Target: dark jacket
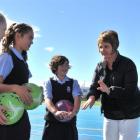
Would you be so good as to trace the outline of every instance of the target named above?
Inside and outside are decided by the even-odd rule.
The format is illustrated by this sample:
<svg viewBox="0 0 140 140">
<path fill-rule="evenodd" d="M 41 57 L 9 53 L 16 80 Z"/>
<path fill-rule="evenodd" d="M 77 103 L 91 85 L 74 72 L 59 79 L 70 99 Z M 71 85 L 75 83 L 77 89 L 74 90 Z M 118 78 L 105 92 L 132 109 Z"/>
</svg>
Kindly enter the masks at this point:
<svg viewBox="0 0 140 140">
<path fill-rule="evenodd" d="M 113 64 L 112 70 L 110 70 L 105 66 L 103 62 L 98 63 L 93 77 L 93 81 L 90 87 L 90 92 L 89 90 L 88 98 L 90 95 L 94 95 L 96 100 L 101 96 L 101 101 L 102 105 L 101 110 L 104 114 L 104 116 L 110 119 L 118 120 L 125 119 L 129 119 L 136 118 L 140 116 L 140 94 L 139 90 L 137 86 L 138 78 L 136 67 L 133 61 L 128 58 L 118 54 L 117 58 Z M 108 87 L 110 87 L 110 93 L 108 96 L 107 94 L 97 90 L 98 85 L 97 81 L 101 79 L 103 79 L 103 80 Z"/>
</svg>

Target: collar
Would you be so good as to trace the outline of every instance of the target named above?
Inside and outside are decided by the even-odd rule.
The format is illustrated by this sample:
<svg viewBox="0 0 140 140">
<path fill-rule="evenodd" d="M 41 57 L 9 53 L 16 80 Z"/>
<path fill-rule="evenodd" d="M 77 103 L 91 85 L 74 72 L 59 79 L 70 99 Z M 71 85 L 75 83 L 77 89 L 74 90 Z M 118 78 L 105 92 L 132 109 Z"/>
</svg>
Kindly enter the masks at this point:
<svg viewBox="0 0 140 140">
<path fill-rule="evenodd" d="M 63 80 L 60 80 L 56 75 L 52 78 L 58 82 L 58 83 L 63 84 L 67 81 L 71 80 L 66 76 L 65 77 Z"/>
<path fill-rule="evenodd" d="M 24 60 L 21 53 L 15 48 L 13 47 L 11 47 L 12 52 L 21 60 Z"/>
<path fill-rule="evenodd" d="M 113 69 L 116 68 L 119 63 L 121 59 L 121 56 L 119 52 L 118 53 L 116 59 L 113 63 L 113 66 L 112 64 Z"/>
<path fill-rule="evenodd" d="M 112 68 L 115 69 L 116 69 L 116 68 L 118 65 L 121 59 L 121 56 L 119 52 L 117 52 L 117 56 L 114 62 L 113 61 Z M 104 69 L 106 69 L 106 63 L 102 62 L 100 62 L 99 65 L 102 65 L 100 66 Z"/>
</svg>

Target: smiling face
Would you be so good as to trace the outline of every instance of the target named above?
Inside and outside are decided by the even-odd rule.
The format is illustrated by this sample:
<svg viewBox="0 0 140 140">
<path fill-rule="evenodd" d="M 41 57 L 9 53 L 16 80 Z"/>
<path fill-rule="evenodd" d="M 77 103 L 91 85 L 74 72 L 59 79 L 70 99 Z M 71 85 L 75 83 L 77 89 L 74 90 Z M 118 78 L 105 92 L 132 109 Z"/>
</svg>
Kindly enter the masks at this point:
<svg viewBox="0 0 140 140">
<path fill-rule="evenodd" d="M 109 61 L 112 57 L 112 56 L 114 53 L 113 49 L 111 44 L 107 42 L 103 42 L 98 45 L 99 47 L 99 52 L 100 52 L 102 56 L 104 61 Z"/>
<path fill-rule="evenodd" d="M 103 61 L 107 61 L 109 62 L 113 61 L 116 57 L 118 51 L 117 50 L 119 45 L 119 41 L 117 32 L 116 32 L 112 30 L 108 30 L 103 32 L 99 35 L 98 40 L 98 45 L 99 51 L 103 57 Z"/>
<path fill-rule="evenodd" d="M 56 55 L 52 57 L 50 64 L 49 63 L 52 72 L 61 80 L 63 80 L 65 77 L 68 71 L 71 67 L 70 67 L 68 58 L 64 57 L 66 56 L 58 55 Z"/>
<path fill-rule="evenodd" d="M 15 45 L 17 49 L 21 51 L 25 51 L 29 50 L 30 47 L 33 42 L 34 35 L 32 30 L 22 35 L 19 33 L 16 34 L 16 36 L 15 40 L 16 44 Z"/>
<path fill-rule="evenodd" d="M 63 79 L 66 75 L 70 67 L 68 62 L 66 60 L 63 64 L 59 65 L 57 69 L 56 74 L 58 77 L 63 77 Z"/>
</svg>

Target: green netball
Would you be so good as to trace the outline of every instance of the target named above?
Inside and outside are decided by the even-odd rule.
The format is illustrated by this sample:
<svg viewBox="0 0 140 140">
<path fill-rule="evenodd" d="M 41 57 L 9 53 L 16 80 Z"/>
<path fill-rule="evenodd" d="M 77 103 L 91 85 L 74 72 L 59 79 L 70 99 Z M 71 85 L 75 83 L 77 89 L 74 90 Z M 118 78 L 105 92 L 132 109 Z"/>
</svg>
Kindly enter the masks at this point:
<svg viewBox="0 0 140 140">
<path fill-rule="evenodd" d="M 30 94 L 31 94 L 33 99 L 33 103 L 30 105 L 24 105 L 26 110 L 30 110 L 34 109 L 39 106 L 42 102 L 43 96 L 43 92 L 42 87 L 39 86 L 35 84 L 31 83 L 26 83 L 25 86 L 27 86 L 30 90 L 31 91 Z"/>
<path fill-rule="evenodd" d="M 13 93 L 1 93 L 0 96 L 0 105 L 4 106 L 6 109 L 7 110 L 3 111 L 4 115 L 6 116 L 7 120 L 6 124 L 9 125 L 13 124 L 19 121 L 23 115 L 24 111 L 24 105 L 20 98 L 15 94 Z"/>
</svg>

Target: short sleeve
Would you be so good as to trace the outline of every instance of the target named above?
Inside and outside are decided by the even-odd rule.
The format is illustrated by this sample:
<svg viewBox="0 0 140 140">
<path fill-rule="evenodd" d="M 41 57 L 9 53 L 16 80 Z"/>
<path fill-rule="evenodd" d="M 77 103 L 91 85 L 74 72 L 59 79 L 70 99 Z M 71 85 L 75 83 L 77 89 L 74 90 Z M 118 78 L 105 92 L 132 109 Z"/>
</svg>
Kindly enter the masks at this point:
<svg viewBox="0 0 140 140">
<path fill-rule="evenodd" d="M 73 93 L 72 91 L 73 96 L 78 96 L 82 95 L 82 92 L 77 80 L 74 80 L 73 85 Z"/>
<path fill-rule="evenodd" d="M 44 93 L 43 91 L 44 95 L 44 98 L 48 98 L 52 100 L 53 96 L 52 95 L 52 88 L 51 81 L 49 80 L 47 81 L 45 81 L 43 87 Z"/>
<path fill-rule="evenodd" d="M 13 68 L 13 63 L 12 58 L 8 53 L 4 53 L 0 55 L 0 76 L 4 77 L 2 78 L 5 79 L 7 77 L 12 70 Z"/>
</svg>

